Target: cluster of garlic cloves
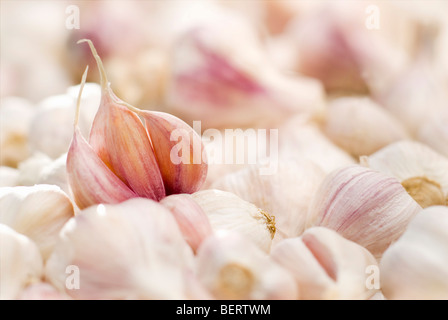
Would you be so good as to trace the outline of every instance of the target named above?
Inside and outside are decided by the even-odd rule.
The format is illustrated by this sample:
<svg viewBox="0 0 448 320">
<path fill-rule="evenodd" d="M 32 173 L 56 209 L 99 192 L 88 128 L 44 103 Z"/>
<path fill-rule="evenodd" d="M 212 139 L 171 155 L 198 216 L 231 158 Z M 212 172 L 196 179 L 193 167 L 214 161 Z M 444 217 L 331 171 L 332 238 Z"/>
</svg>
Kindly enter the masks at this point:
<svg viewBox="0 0 448 320">
<path fill-rule="evenodd" d="M 92 125 L 89 142 L 83 137 L 75 120 L 75 131 L 67 157 L 67 165 L 68 179 L 76 204 L 82 209 L 94 204 L 105 203 L 117 203 L 135 197 L 143 197 L 159 201 L 168 194 L 177 193 L 191 193 L 199 189 L 206 177 L 207 165 L 202 156 L 202 143 L 197 133 L 183 121 L 173 116 L 159 112 L 140 110 L 122 101 L 116 97 L 109 85 L 102 62 L 90 40 L 80 40 L 88 43 L 97 62 L 101 77 L 102 96 L 99 108 Z M 173 131 L 177 136 L 179 142 L 171 140 Z M 78 101 L 78 115 L 79 113 L 79 102 L 82 92 L 81 86 Z M 87 70 L 85 71 L 82 83 L 85 82 Z M 141 118 L 145 121 L 146 129 L 143 124 Z"/>
</svg>

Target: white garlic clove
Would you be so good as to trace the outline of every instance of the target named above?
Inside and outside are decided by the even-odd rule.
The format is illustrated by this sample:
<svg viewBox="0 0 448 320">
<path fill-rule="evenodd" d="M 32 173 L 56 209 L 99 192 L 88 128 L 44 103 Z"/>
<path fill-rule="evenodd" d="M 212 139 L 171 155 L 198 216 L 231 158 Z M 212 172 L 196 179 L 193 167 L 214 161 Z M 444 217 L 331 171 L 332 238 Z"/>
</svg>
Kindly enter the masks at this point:
<svg viewBox="0 0 448 320">
<path fill-rule="evenodd" d="M 40 173 L 43 169 L 45 167 L 50 164 L 52 160 L 49 156 L 44 153 L 40 152 L 36 152 L 25 160 L 20 162 L 18 165 L 19 174 L 18 181 L 18 185 L 25 186 L 30 186 L 34 185 L 38 183 Z"/>
<path fill-rule="evenodd" d="M 40 103 L 34 116 L 30 124 L 30 130 L 29 143 L 32 152 L 41 152 L 54 159 L 68 151 L 73 134 L 73 125 L 76 112 L 76 99 L 66 94 L 62 95 L 51 96 L 45 99 Z M 83 114 L 80 114 L 79 125 L 84 135 L 88 135 L 89 129 L 89 125 Z"/>
<path fill-rule="evenodd" d="M 0 223 L 0 262 L 1 266 L 0 279 L 0 300 L 7 300 L 16 299 L 24 287 L 31 283 L 38 281 L 42 277 L 43 271 L 43 263 L 42 258 L 36 245 L 27 237 L 18 233 L 9 227 Z"/>
<path fill-rule="evenodd" d="M 134 198 L 115 205 L 96 205 L 83 210 L 66 224 L 60 235 L 60 240 L 46 265 L 46 278 L 58 289 L 76 299 L 185 299 L 188 291 L 185 285 L 184 271 L 193 269 L 193 253 L 184 239 L 170 211 L 157 202 L 144 198 Z M 66 287 L 67 275 L 67 268 L 77 269 L 79 288 Z"/>
<path fill-rule="evenodd" d="M 27 236 L 36 243 L 44 260 L 48 258 L 54 247 L 58 239 L 59 233 L 64 225 L 74 214 L 73 206 L 69 198 L 59 187 L 52 185 L 37 185 L 33 186 L 21 186 L 0 188 L 0 223 L 10 226 L 14 230 Z"/>
<path fill-rule="evenodd" d="M 19 300 L 69 300 L 70 298 L 60 292 L 50 284 L 45 282 L 35 283 L 30 285 L 23 290 L 18 297 Z"/>
<path fill-rule="evenodd" d="M 161 200 L 160 203 L 171 211 L 184 237 L 184 238 L 195 252 L 204 239 L 213 233 L 210 223 L 206 214 L 196 201 L 192 198 L 190 194 L 175 194 L 166 197 Z"/>
<path fill-rule="evenodd" d="M 259 246 L 264 252 L 269 252 L 271 244 L 276 232 L 275 218 L 253 204 L 244 200 L 232 193 L 214 189 L 209 189 L 196 192 L 192 194 L 193 199 L 197 202 L 207 215 L 214 232 L 223 231 L 233 231 L 244 235 Z"/>
<path fill-rule="evenodd" d="M 366 247 L 375 257 L 379 258 L 385 249 L 403 233 L 410 220 L 422 209 L 406 191 L 397 179 L 359 165 L 353 165 L 335 171 L 326 177 L 317 191 L 310 206 L 308 221 L 310 226 L 322 226 L 335 230 L 344 237 Z"/>
<path fill-rule="evenodd" d="M 320 166 L 325 173 L 329 173 L 334 170 L 342 167 L 356 163 L 355 159 L 344 150 L 337 146 L 324 135 L 316 123 L 310 122 L 309 118 L 298 115 L 292 118 L 284 123 L 279 129 L 279 159 L 298 158 L 307 158 Z"/>
<path fill-rule="evenodd" d="M 30 149 L 28 144 L 29 134 L 29 125 L 35 112 L 33 105 L 27 99 L 16 97 L 2 97 L 0 109 L 0 147 L 1 151 L 0 156 L 0 165 L 4 165 L 13 167 L 17 167 L 18 163 L 26 159 L 30 154 Z"/>
<path fill-rule="evenodd" d="M 390 113 L 367 96 L 348 96 L 336 98 L 329 103 L 327 115 L 325 122 L 323 126 L 323 130 L 330 140 L 352 155 L 356 157 L 363 155 L 369 155 L 378 150 L 394 142 L 408 138 L 409 136 L 403 125 L 396 119 Z"/>
<path fill-rule="evenodd" d="M 427 299 L 431 300 L 438 299 L 444 300 L 448 299 L 448 206 L 433 206 L 425 209 L 412 220 L 404 234 L 393 244 L 387 249 L 382 258 L 380 264 L 382 290 L 386 299 L 405 299 L 418 300 Z"/>
<path fill-rule="evenodd" d="M 448 158 L 448 111 L 445 109 L 429 117 L 429 119 L 422 124 L 418 133 L 417 137 L 419 141 L 424 143 L 433 149 Z"/>
<path fill-rule="evenodd" d="M 362 159 L 363 164 L 374 170 L 379 171 L 397 178 L 408 192 L 423 208 L 434 205 L 443 205 L 447 204 L 448 198 L 448 159 L 439 154 L 424 144 L 415 141 L 405 140 L 388 145 L 370 156 Z"/>
<path fill-rule="evenodd" d="M 0 166 L 0 187 L 11 187 L 16 186 L 18 185 L 19 177 L 19 170 L 8 166 Z"/>
<path fill-rule="evenodd" d="M 293 275 L 300 292 L 300 299 L 370 299 L 377 291 L 373 285 L 379 286 L 379 281 L 377 284 L 371 283 L 367 285 L 368 281 L 366 271 L 370 268 L 377 268 L 377 262 L 370 252 L 361 246 L 344 238 L 335 231 L 322 227 L 314 227 L 308 229 L 299 237 L 282 240 L 271 251 L 271 258 L 289 271 Z"/>
<path fill-rule="evenodd" d="M 68 180 L 66 167 L 66 163 L 67 153 L 64 153 L 59 157 L 43 167 L 40 171 L 39 175 L 37 179 L 37 184 L 48 184 L 55 185 L 61 188 L 67 195 L 71 196 L 71 192 L 70 188 L 68 184 Z"/>
<path fill-rule="evenodd" d="M 236 172 L 228 174 L 217 180 L 212 186 L 212 188 L 230 192 L 251 203 L 262 209 L 275 217 L 276 231 L 276 238 L 280 235 L 287 237 L 299 236 L 305 230 L 308 208 L 314 194 L 319 186 L 325 175 L 321 168 L 309 160 L 305 159 L 299 159 L 295 160 L 282 161 L 275 172 L 269 175 L 260 175 L 260 166 L 251 166 Z"/>
<path fill-rule="evenodd" d="M 213 295 L 216 299 L 247 300 L 256 300 L 260 299 L 267 300 L 277 299 L 281 300 L 290 299 L 296 299 L 298 295 L 297 288 L 291 275 L 285 270 L 271 260 L 268 255 L 244 236 L 230 232 L 217 234 L 206 239 L 199 249 L 196 258 L 196 272 L 200 281 Z"/>
</svg>

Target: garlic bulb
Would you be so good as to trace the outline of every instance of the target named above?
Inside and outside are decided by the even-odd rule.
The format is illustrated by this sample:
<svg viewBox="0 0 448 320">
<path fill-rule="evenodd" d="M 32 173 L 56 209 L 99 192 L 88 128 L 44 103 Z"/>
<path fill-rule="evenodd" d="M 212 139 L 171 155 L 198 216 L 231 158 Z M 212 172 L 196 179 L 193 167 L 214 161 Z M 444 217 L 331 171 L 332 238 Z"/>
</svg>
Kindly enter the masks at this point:
<svg viewBox="0 0 448 320">
<path fill-rule="evenodd" d="M 420 128 L 417 137 L 419 141 L 424 143 L 446 157 L 448 157 L 448 111 L 445 109 L 429 117 L 428 120 L 423 123 Z"/>
<path fill-rule="evenodd" d="M 5 300 L 16 299 L 24 287 L 31 283 L 38 281 L 42 277 L 43 269 L 43 263 L 42 258 L 36 245 L 27 237 L 18 233 L 9 227 L 0 223 L 0 242 L 1 246 L 0 255 L 1 272 L 0 273 L 0 299 Z"/>
<path fill-rule="evenodd" d="M 252 166 L 224 176 L 213 184 L 212 188 L 230 192 L 253 204 L 272 215 L 275 216 L 276 231 L 276 239 L 280 237 L 292 237 L 300 235 L 305 229 L 306 222 L 309 205 L 314 194 L 325 176 L 325 173 L 315 164 L 307 159 L 301 160 L 296 160 L 282 161 L 281 165 L 279 165 L 276 172 L 271 175 L 260 175 L 259 170 L 259 166 Z"/>
<path fill-rule="evenodd" d="M 248 241 L 246 237 L 230 232 L 213 236 L 206 239 L 199 249 L 196 258 L 196 271 L 199 279 L 203 284 L 213 295 L 217 299 L 230 299 L 257 300 L 261 299 L 272 300 L 296 299 L 298 294 L 293 278 L 288 272 L 269 259 L 269 256 L 253 243 Z"/>
<path fill-rule="evenodd" d="M 276 230 L 275 221 L 275 217 L 264 211 L 253 204 L 242 199 L 233 193 L 213 189 L 209 189 L 196 192 L 192 194 L 193 199 L 197 202 L 207 215 L 214 232 L 223 231 L 233 231 L 242 234 L 259 246 L 264 252 L 269 252 Z"/>
<path fill-rule="evenodd" d="M 174 217 L 184 238 L 195 252 L 204 239 L 213 233 L 210 223 L 206 214 L 190 194 L 174 194 L 176 195 L 171 195 L 164 198 L 160 201 L 161 204 L 170 210 Z"/>
<path fill-rule="evenodd" d="M 448 299 L 448 271 L 447 267 L 448 259 L 448 206 L 433 206 L 425 209 L 412 220 L 404 234 L 386 250 L 380 262 L 381 280 L 383 293 L 387 299 L 407 299 L 416 300 L 427 299 L 431 300 L 438 299 L 444 300 Z"/>
<path fill-rule="evenodd" d="M 18 185 L 19 177 L 19 173 L 18 169 L 6 166 L 0 166 L 0 187 L 12 187 Z"/>
<path fill-rule="evenodd" d="M 285 268 L 294 276 L 294 280 L 300 291 L 300 299 L 368 299 L 376 293 L 380 283 L 369 283 L 373 287 L 367 286 L 367 280 L 366 268 L 377 268 L 377 262 L 370 252 L 361 246 L 344 238 L 335 231 L 322 227 L 313 227 L 308 229 L 299 237 L 282 240 L 271 251 L 271 258 Z"/>
<path fill-rule="evenodd" d="M 2 97 L 0 109 L 0 147 L 1 151 L 0 156 L 0 165 L 15 167 L 29 156 L 30 152 L 28 144 L 29 132 L 29 125 L 35 111 L 33 106 L 27 99 L 16 97 Z"/>
<path fill-rule="evenodd" d="M 337 98 L 329 103 L 327 115 L 323 128 L 326 135 L 337 145 L 352 155 L 356 157 L 363 155 L 368 155 L 393 142 L 408 138 L 409 135 L 403 125 L 386 110 L 374 102 L 367 96 L 363 96 L 357 97 L 351 96 Z"/>
<path fill-rule="evenodd" d="M 263 47 L 252 25 L 235 13 L 219 14 L 213 21 L 201 21 L 186 28 L 171 49 L 171 71 L 168 77 L 165 98 L 168 109 L 188 121 L 201 120 L 204 128 L 214 128 L 245 127 L 250 125 L 265 126 L 277 124 L 297 112 L 319 117 L 324 113 L 324 91 L 319 81 L 298 75 L 283 74 L 264 54 Z"/>
<path fill-rule="evenodd" d="M 299 158 L 305 158 L 310 160 L 320 166 L 325 173 L 329 173 L 334 170 L 342 167 L 356 163 L 355 159 L 344 150 L 337 146 L 324 135 L 317 124 L 311 121 L 307 118 L 299 115 L 294 117 L 282 125 L 279 129 L 279 159 Z"/>
<path fill-rule="evenodd" d="M 434 205 L 444 205 L 448 203 L 448 159 L 439 154 L 424 144 L 415 141 L 405 140 L 387 146 L 368 157 L 362 158 L 362 163 L 374 170 L 396 177 L 401 183 L 406 190 L 423 208 Z"/>
<path fill-rule="evenodd" d="M 54 246 L 58 239 L 59 232 L 67 221 L 74 215 L 73 205 L 68 197 L 59 187 L 51 185 L 37 185 L 28 187 L 22 186 L 0 188 L 0 223 L 10 226 L 14 230 L 27 236 L 37 245 L 44 260 L 48 258 Z"/>
<path fill-rule="evenodd" d="M 358 165 L 353 165 L 335 171 L 326 177 L 317 191 L 310 206 L 308 221 L 308 226 L 322 226 L 335 230 L 344 237 L 365 247 L 378 259 L 386 248 L 402 234 L 412 217 L 422 209 L 407 192 L 397 179 Z"/>
<path fill-rule="evenodd" d="M 157 202 L 143 198 L 134 198 L 115 205 L 94 205 L 82 211 L 68 222 L 60 233 L 60 240 L 46 265 L 46 278 L 58 289 L 76 299 L 185 299 L 187 292 L 185 286 L 184 271 L 192 269 L 193 257 L 192 251 L 184 239 L 170 211 Z M 71 286 L 67 287 L 67 268 L 73 269 L 71 276 L 78 276 L 79 279 L 72 278 Z M 81 285 L 77 288 L 75 279 Z"/>
</svg>

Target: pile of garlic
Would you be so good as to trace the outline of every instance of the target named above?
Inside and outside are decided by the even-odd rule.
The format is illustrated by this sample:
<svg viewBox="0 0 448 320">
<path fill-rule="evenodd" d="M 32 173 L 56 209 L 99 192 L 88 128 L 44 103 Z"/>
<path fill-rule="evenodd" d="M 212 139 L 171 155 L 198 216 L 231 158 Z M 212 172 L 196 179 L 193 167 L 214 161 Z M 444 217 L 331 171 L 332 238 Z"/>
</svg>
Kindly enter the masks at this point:
<svg viewBox="0 0 448 320">
<path fill-rule="evenodd" d="M 446 68 L 447 46 L 448 25 L 440 16 L 447 4 L 437 3 L 438 9 L 424 11 L 373 1 L 385 19 L 377 32 L 365 28 L 363 4 L 331 4 L 327 2 L 273 1 L 232 2 L 191 0 L 179 3 L 136 2 L 106 10 L 103 3 L 81 6 L 87 13 L 85 27 L 71 32 L 65 54 L 67 77 L 81 78 L 62 94 L 49 95 L 35 103 L 33 94 L 2 97 L 0 109 L 0 299 L 171 299 L 194 300 L 228 299 L 237 300 L 358 299 L 448 299 L 448 82 Z M 216 141 L 210 142 L 190 125 L 200 119 L 203 129 L 278 129 L 278 160 L 274 174 L 260 175 L 261 164 L 223 164 L 204 161 L 216 152 L 227 152 Z M 124 44 L 118 45 L 125 29 L 132 31 Z M 246 145 L 235 151 L 247 155 L 252 150 Z M 173 131 L 180 132 L 181 140 L 171 140 Z M 96 43 L 81 38 L 90 34 Z M 201 159 L 194 158 L 198 149 Z"/>
</svg>

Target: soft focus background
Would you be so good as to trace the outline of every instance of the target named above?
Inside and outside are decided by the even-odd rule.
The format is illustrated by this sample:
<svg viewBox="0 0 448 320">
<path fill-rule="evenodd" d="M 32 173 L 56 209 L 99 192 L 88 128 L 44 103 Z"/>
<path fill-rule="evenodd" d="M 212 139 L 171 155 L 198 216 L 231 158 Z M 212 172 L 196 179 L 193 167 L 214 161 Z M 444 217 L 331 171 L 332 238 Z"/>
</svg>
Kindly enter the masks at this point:
<svg viewBox="0 0 448 320">
<path fill-rule="evenodd" d="M 1 5 L 1 165 L 15 167 L 36 152 L 41 152 L 53 159 L 64 154 L 70 141 L 73 105 L 81 75 L 88 63 L 90 70 L 82 111 L 85 115 L 84 133 L 88 134 L 89 124 L 95 113 L 99 94 L 97 69 L 87 44 L 75 44 L 79 39 L 88 38 L 92 40 L 104 62 L 113 90 L 122 99 L 141 108 L 161 110 L 175 114 L 191 124 L 193 120 L 202 120 L 202 129 L 246 127 L 279 128 L 296 115 L 304 116 L 319 125 L 330 140 L 356 158 L 361 154 L 367 154 L 383 146 L 382 142 L 366 150 L 353 149 L 347 136 L 339 134 L 350 124 L 350 115 L 329 118 L 333 99 L 360 96 L 368 99 L 394 120 L 380 121 L 382 126 L 398 126 L 400 133 L 389 133 L 390 137 L 408 137 L 423 141 L 446 155 L 446 123 L 447 110 L 448 28 L 446 17 L 447 1 L 307 1 L 301 0 L 209 1 L 2 1 Z M 439 133 L 429 133 L 434 126 L 440 129 Z"/>
</svg>

